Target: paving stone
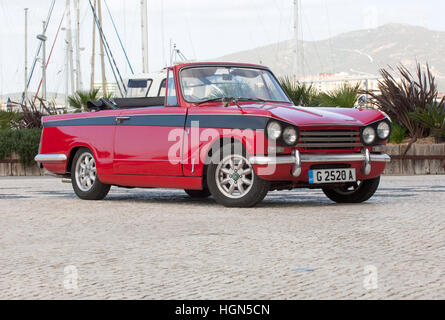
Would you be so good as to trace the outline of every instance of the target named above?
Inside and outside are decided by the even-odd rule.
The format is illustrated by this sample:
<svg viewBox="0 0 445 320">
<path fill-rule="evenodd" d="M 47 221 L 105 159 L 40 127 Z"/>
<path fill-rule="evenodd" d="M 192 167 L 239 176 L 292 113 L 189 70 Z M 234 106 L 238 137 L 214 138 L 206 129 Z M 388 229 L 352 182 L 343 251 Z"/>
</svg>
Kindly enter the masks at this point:
<svg viewBox="0 0 445 320">
<path fill-rule="evenodd" d="M 62 184 L 58 179 L 46 177 L 0 177 L 0 299 L 253 299 L 445 299 L 445 176 L 384 176 L 377 194 L 365 204 L 335 205 L 318 190 L 301 190 L 273 192 L 257 207 L 246 209 L 223 208 L 210 199 L 199 201 L 191 199 L 181 190 L 113 188 L 104 201 L 83 201 L 74 196 L 70 184 Z"/>
</svg>

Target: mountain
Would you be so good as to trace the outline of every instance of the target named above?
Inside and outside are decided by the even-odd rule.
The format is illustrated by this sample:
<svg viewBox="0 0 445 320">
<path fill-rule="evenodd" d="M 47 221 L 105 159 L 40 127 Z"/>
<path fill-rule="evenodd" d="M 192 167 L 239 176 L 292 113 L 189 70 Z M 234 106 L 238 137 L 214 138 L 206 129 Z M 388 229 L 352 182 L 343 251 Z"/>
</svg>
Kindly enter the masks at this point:
<svg viewBox="0 0 445 320">
<path fill-rule="evenodd" d="M 335 73 L 344 72 L 354 75 L 362 76 L 369 75 L 379 75 L 379 69 L 389 66 L 393 66 L 402 63 L 413 71 L 418 60 L 422 64 L 428 62 L 437 80 L 440 91 L 445 91 L 445 32 L 431 30 L 421 27 L 402 24 L 388 24 L 374 29 L 349 32 L 325 40 L 315 41 L 300 41 L 299 46 L 302 57 L 300 61 L 304 61 L 304 68 L 300 67 L 299 77 L 315 76 L 321 73 Z M 245 51 L 238 52 L 221 57 L 216 60 L 226 61 L 258 63 L 270 67 L 277 76 L 288 75 L 293 65 L 293 40 L 288 40 Z"/>
</svg>

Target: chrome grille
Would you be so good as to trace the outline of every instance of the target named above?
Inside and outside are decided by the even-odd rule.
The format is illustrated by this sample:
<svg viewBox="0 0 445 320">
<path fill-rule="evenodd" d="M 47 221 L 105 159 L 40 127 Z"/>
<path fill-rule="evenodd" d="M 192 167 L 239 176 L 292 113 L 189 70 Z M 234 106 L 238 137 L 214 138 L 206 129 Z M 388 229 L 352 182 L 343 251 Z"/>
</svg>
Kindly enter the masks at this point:
<svg viewBox="0 0 445 320">
<path fill-rule="evenodd" d="M 346 149 L 350 150 L 362 146 L 360 139 L 360 135 L 359 131 L 353 130 L 301 130 L 300 133 L 300 138 L 297 147 L 301 147 L 312 150 L 321 149 Z"/>
</svg>

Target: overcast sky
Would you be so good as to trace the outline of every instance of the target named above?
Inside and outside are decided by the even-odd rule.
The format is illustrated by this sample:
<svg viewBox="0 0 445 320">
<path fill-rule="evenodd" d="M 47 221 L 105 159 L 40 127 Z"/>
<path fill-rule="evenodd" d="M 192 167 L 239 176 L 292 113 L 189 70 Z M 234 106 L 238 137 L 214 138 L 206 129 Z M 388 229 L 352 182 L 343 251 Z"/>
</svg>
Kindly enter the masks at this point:
<svg viewBox="0 0 445 320">
<path fill-rule="evenodd" d="M 211 59 L 230 53 L 248 49 L 292 38 L 293 0 L 148 0 L 149 32 L 149 63 L 150 71 L 160 70 L 169 61 L 169 43 L 171 38 L 188 59 Z M 426 27 L 430 29 L 445 31 L 445 24 L 443 16 L 445 9 L 445 0 L 301 0 L 301 28 L 300 38 L 306 40 L 318 40 L 349 31 L 376 27 L 388 23 L 404 23 Z M 42 22 L 46 17 L 52 0 L 0 0 L 0 35 L 1 39 L 0 56 L 0 94 L 23 91 L 24 83 L 24 7 L 29 8 L 29 18 L 28 59 L 30 69 L 38 44 L 35 36 L 42 31 Z M 105 0 L 109 7 L 127 51 L 131 63 L 136 73 L 141 71 L 140 0 Z M 81 32 L 80 42 L 83 49 L 81 59 L 83 84 L 85 88 L 89 88 L 91 68 L 90 64 L 91 58 L 92 13 L 87 0 L 80 0 Z M 62 31 L 55 45 L 52 59 L 48 67 L 47 91 L 64 93 L 65 84 L 65 33 Z M 130 73 L 103 1 L 104 31 L 121 72 L 125 75 Z M 65 8 L 65 0 L 57 0 L 47 33 L 48 39 L 48 54 Z M 41 69 L 37 67 L 29 90 L 34 91 L 41 76 Z M 98 44 L 96 50 L 96 82 L 100 78 Z M 73 27 L 75 14 L 72 5 L 71 14 Z M 112 80 L 112 74 L 108 68 L 107 78 Z M 162 29 L 162 15 L 164 22 Z"/>
</svg>

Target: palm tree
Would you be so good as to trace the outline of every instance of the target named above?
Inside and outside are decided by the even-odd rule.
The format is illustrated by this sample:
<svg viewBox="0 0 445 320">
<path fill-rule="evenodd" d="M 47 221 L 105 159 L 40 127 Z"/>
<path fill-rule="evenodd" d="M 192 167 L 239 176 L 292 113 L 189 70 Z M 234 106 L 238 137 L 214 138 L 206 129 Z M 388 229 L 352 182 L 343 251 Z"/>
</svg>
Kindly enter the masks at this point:
<svg viewBox="0 0 445 320">
<path fill-rule="evenodd" d="M 318 95 L 316 89 L 311 86 L 313 85 L 306 85 L 305 83 L 301 84 L 292 80 L 290 77 L 284 77 L 278 80 L 281 86 L 295 105 L 300 106 L 317 106 L 317 97 Z"/>
<path fill-rule="evenodd" d="M 338 89 L 328 92 L 324 92 L 319 95 L 317 99 L 320 106 L 325 107 L 334 107 L 353 108 L 358 99 L 358 92 L 361 84 L 356 84 L 355 86 L 351 86 L 347 84 L 345 84 Z"/>
<path fill-rule="evenodd" d="M 98 95 L 99 89 L 96 88 L 89 91 L 80 91 L 82 90 L 77 91 L 72 95 L 68 97 L 68 101 L 71 107 L 75 108 L 76 110 L 75 112 L 89 111 L 87 106 L 87 102 L 91 100 L 96 100 L 98 99 Z"/>
<path fill-rule="evenodd" d="M 90 111 L 88 107 L 87 106 L 87 102 L 93 100 L 98 100 L 102 97 L 99 96 L 99 88 L 95 88 L 89 91 L 84 91 L 80 90 L 75 92 L 74 94 L 68 97 L 68 101 L 71 107 L 75 108 L 77 110 L 74 112 Z M 104 98 L 108 99 L 114 96 L 112 93 L 108 93 Z"/>
</svg>

